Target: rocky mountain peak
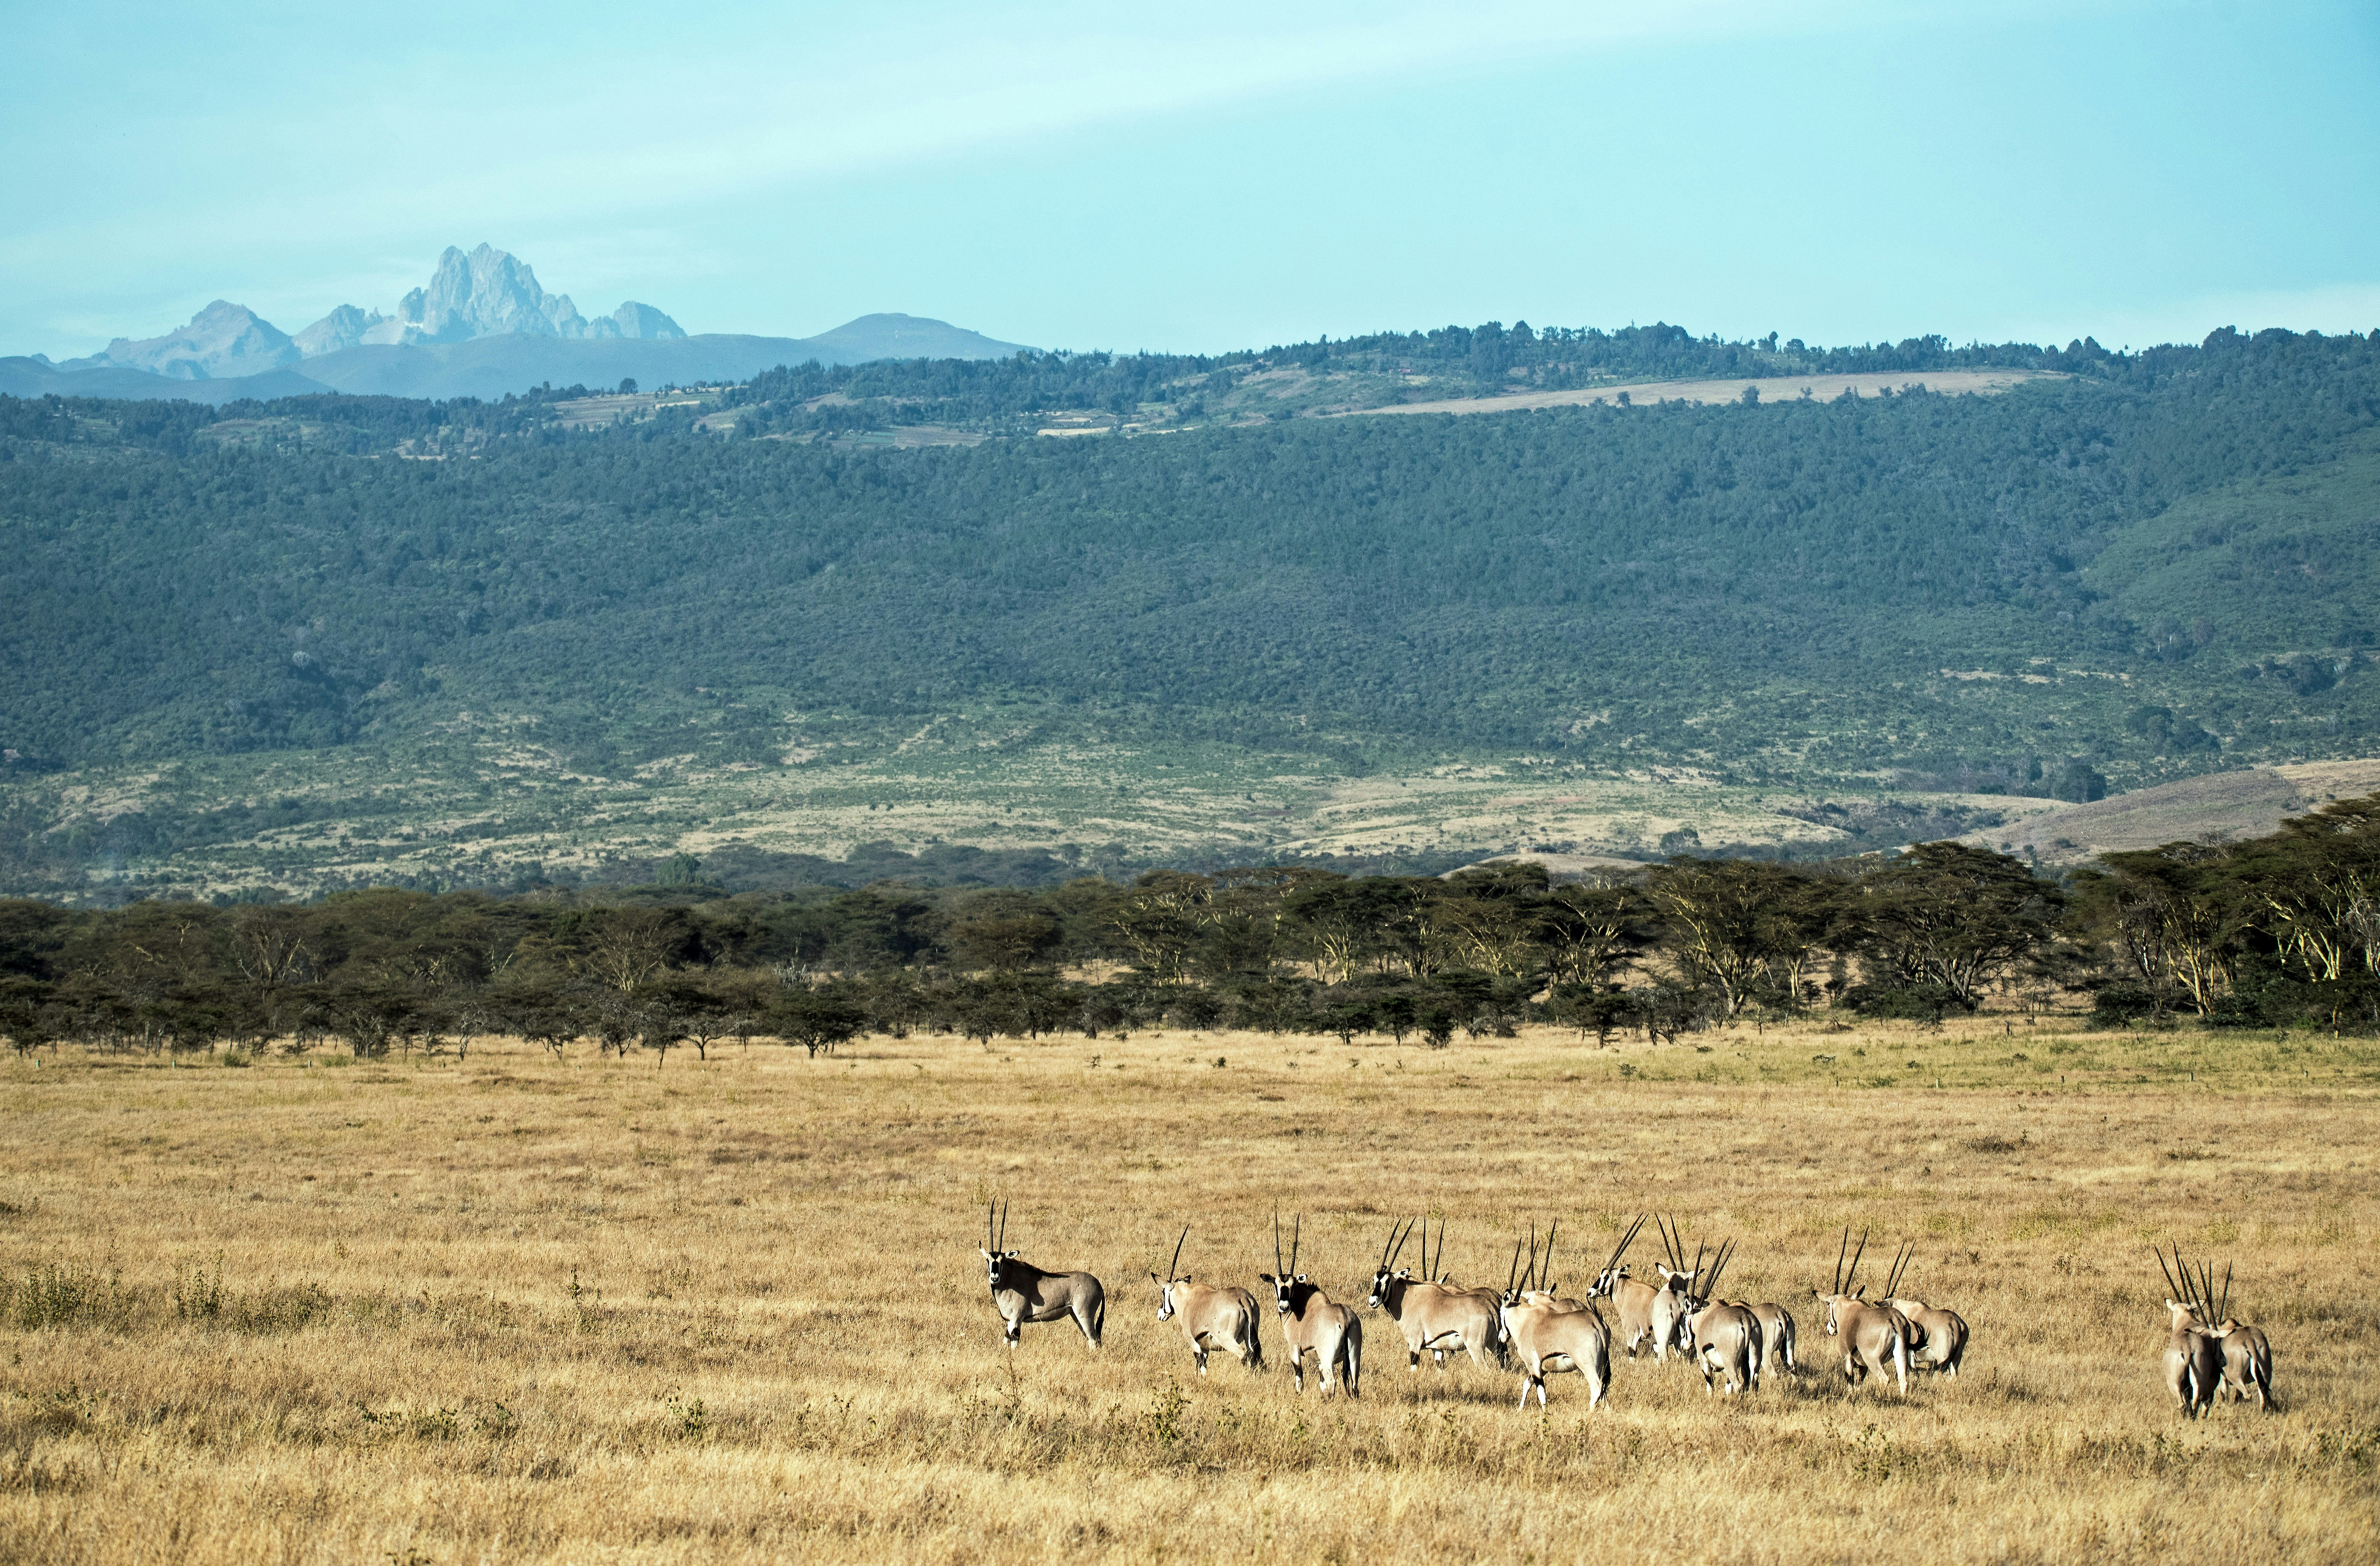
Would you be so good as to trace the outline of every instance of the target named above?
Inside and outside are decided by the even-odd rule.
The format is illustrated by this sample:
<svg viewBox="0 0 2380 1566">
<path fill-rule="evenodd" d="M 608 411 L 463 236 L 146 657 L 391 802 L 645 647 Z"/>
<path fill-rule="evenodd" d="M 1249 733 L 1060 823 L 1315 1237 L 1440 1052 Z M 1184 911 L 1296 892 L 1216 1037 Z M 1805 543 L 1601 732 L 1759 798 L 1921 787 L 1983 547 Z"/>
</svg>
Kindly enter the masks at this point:
<svg viewBox="0 0 2380 1566">
<path fill-rule="evenodd" d="M 244 306 L 217 298 L 197 312 L 187 325 L 163 335 L 140 340 L 117 337 L 100 354 L 61 362 L 60 370 L 133 369 L 177 380 L 220 379 L 258 373 L 295 362 L 302 356 L 293 340 Z"/>
</svg>

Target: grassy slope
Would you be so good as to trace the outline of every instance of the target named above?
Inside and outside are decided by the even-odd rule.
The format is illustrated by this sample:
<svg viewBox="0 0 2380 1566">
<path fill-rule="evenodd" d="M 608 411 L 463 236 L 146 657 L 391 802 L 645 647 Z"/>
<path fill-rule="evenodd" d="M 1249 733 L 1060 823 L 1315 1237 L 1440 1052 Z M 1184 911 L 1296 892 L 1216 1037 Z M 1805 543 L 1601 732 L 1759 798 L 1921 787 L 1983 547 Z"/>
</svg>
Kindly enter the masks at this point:
<svg viewBox="0 0 2380 1566">
<path fill-rule="evenodd" d="M 97 1284 L 75 1320 L 28 1330 L 15 1293 L 0 1340 L 0 1559 L 148 1560 L 166 1538 L 179 1561 L 930 1560 L 1362 1559 L 1387 1538 L 1440 1560 L 1568 1560 L 1590 1536 L 1616 1554 L 1781 1562 L 1841 1559 L 1847 1539 L 1887 1537 L 1910 1557 L 1942 1561 L 2096 1559 L 2148 1539 L 2161 1557 L 2360 1561 L 2380 1520 L 2372 1234 L 2380 1186 L 2366 1136 L 2380 1066 L 2368 1043 L 2082 1034 L 1994 1017 L 1967 1031 L 1719 1032 L 1694 1048 L 1594 1050 L 1552 1034 L 1432 1054 L 1243 1035 L 1002 1044 L 872 1040 L 815 1063 L 768 1045 L 716 1062 L 607 1064 L 485 1041 L 467 1060 L 354 1067 L 271 1061 L 239 1072 L 103 1059 L 0 1063 L 0 1269 L 13 1284 L 46 1269 L 52 1304 Z M 1796 1314 L 1803 1369 L 1736 1404 L 1708 1401 L 1689 1367 L 1619 1360 L 1611 1402 L 1590 1415 L 1575 1378 L 1556 1378 L 1549 1415 L 1513 1413 L 1514 1378 L 1469 1366 L 1409 1375 L 1391 1324 L 1367 1312 L 1364 1398 L 1336 1406 L 1293 1396 L 1269 1320 L 1270 1376 L 1194 1372 L 1145 1282 L 1187 1220 L 1191 1272 L 1244 1282 L 1270 1263 L 1266 1223 L 1276 1202 L 1305 1212 L 1305 1269 L 1354 1300 L 1390 1220 L 1427 1208 L 1450 1225 L 1446 1266 L 1466 1283 L 1493 1276 L 1530 1219 L 1563 1220 L 1563 1274 L 1580 1275 L 1635 1210 L 1674 1210 L 1690 1238 L 1741 1237 L 1731 1287 Z M 1842 1390 L 1812 1305 L 1844 1223 L 1918 1242 L 1910 1287 L 1964 1314 L 1974 1334 L 1962 1377 L 1893 1396 Z M 2147 1245 L 2169 1240 L 2238 1269 L 2235 1306 L 2273 1335 L 2281 1412 L 2182 1423 L 2157 1384 L 2163 1316 Z M 1063 1323 L 1001 1350 L 976 1254 L 983 1202 L 1014 1198 L 1010 1240 L 1045 1264 L 1094 1268 L 1111 1287 L 1107 1349 L 1095 1359 Z"/>
</svg>

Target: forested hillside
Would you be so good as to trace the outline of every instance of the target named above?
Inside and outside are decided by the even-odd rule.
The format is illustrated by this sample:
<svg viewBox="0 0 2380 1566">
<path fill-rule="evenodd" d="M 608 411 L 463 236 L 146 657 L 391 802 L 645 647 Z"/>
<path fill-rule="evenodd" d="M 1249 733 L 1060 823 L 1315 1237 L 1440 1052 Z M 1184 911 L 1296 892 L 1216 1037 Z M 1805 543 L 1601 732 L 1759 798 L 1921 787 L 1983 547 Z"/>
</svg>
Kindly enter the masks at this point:
<svg viewBox="0 0 2380 1566">
<path fill-rule="evenodd" d="M 1903 346 L 1911 358 L 2017 362 L 2061 371 L 1999 396 L 1899 395 L 1706 408 L 1657 401 L 1470 418 L 1291 419 L 1145 438 L 1001 439 L 996 415 L 1150 391 L 1101 358 L 786 371 L 711 401 L 747 413 L 721 436 L 694 406 L 637 422 L 576 429 L 556 415 L 563 394 L 489 405 L 327 397 L 231 408 L 0 399 L 0 738 L 14 775 L 425 734 L 466 711 L 527 714 L 541 745 L 588 774 L 689 752 L 722 764 L 778 765 L 819 732 L 903 734 L 970 703 L 1001 702 L 1052 732 L 1157 734 L 1332 752 L 1351 766 L 1390 749 L 1544 754 L 1597 766 L 1684 763 L 1756 777 L 1841 777 L 1894 767 L 2039 794 L 2075 764 L 2126 783 L 2248 758 L 2358 752 L 2378 740 L 2373 603 L 2380 590 L 2380 340 L 2273 333 L 2132 356 Z M 817 414 L 825 387 L 948 421 L 972 409 L 993 439 L 914 451 L 754 435 Z M 1659 342 L 1616 350 L 1466 334 L 1460 363 L 1488 381 L 1662 363 Z M 1685 370 L 1795 350 L 1683 341 L 1663 349 Z M 1172 364 L 1172 396 L 1233 366 Z M 1347 344 L 1276 350 L 1281 364 L 1356 354 Z M 1424 352 L 1417 338 L 1364 348 L 1376 358 Z"/>
</svg>

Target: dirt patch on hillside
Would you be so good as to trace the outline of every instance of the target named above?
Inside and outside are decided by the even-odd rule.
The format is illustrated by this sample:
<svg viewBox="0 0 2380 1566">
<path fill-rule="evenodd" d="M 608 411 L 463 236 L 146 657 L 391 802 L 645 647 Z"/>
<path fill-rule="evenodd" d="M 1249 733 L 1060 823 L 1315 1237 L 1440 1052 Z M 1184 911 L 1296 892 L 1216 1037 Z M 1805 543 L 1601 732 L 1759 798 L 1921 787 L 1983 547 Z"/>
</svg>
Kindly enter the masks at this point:
<svg viewBox="0 0 2380 1566">
<path fill-rule="evenodd" d="M 1803 400 L 1832 401 L 1850 392 L 1863 397 L 1893 395 L 1920 387 L 1940 395 L 1997 395 L 2031 381 L 2058 378 L 2023 370 L 1995 369 L 1933 371 L 1656 382 L 1569 391 L 1536 391 L 1488 397 L 1439 400 L 1354 410 L 1338 418 L 1377 414 L 1477 413 L 1619 402 L 1623 395 L 1633 404 L 1680 401 L 1706 405 L 1740 403 L 1747 388 L 1757 388 L 1761 403 Z"/>
</svg>

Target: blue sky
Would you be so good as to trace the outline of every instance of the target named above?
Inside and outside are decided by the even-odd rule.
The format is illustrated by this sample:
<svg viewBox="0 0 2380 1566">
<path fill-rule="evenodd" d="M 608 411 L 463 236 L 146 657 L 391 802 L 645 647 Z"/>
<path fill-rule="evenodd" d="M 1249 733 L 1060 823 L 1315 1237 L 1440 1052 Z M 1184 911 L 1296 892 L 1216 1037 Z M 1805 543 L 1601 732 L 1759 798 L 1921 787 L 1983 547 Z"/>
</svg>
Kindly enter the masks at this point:
<svg viewBox="0 0 2380 1566">
<path fill-rule="evenodd" d="M 153 335 L 225 296 L 293 332 L 342 301 L 387 310 L 450 243 L 511 249 L 590 315 L 632 297 L 671 310 L 689 330 L 808 334 L 868 310 L 906 310 L 1043 346 L 1207 350 L 1453 322 L 1619 325 L 1664 318 L 1700 331 L 1834 343 L 1919 334 L 2147 345 L 2228 324 L 2349 330 L 2380 327 L 2380 5 L 1870 3 L 1278 4 L 796 6 L 108 5 L 0 0 L 13 65 L 1 107 L 0 352 L 87 353 L 114 334 Z"/>
</svg>

